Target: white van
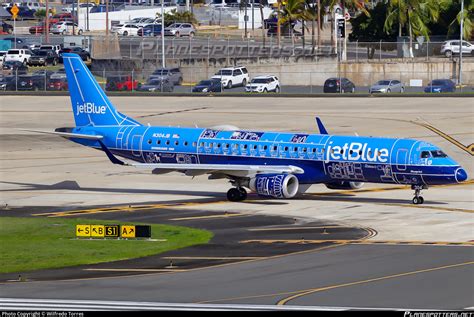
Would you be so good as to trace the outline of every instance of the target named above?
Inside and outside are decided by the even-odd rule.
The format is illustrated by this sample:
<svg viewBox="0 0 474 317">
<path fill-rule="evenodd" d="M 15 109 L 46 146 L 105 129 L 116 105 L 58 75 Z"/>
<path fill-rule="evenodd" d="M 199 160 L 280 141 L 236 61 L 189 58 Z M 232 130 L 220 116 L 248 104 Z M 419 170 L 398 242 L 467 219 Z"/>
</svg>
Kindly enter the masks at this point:
<svg viewBox="0 0 474 317">
<path fill-rule="evenodd" d="M 22 2 L 20 6 L 27 7 L 31 10 L 34 10 L 45 9 L 45 5 L 42 3 L 41 3 L 34 1 L 30 1 L 26 2 Z"/>
<path fill-rule="evenodd" d="M 26 65 L 29 59 L 32 55 L 31 51 L 27 49 L 9 49 L 5 55 L 4 62 L 11 61 L 19 61 Z"/>
</svg>

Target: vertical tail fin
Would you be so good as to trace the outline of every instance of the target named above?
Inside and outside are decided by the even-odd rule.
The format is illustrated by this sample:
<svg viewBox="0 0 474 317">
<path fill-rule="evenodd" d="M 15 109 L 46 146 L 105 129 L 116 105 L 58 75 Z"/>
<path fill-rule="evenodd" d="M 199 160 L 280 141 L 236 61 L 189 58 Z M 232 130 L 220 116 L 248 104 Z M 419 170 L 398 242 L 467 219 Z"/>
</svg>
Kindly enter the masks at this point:
<svg viewBox="0 0 474 317">
<path fill-rule="evenodd" d="M 65 53 L 63 56 L 64 66 L 66 73 L 74 117 L 76 126 L 85 126 L 90 125 L 95 126 L 114 125 L 112 126 L 131 125 L 142 125 L 133 119 L 126 116 L 117 111 L 82 60 L 77 54 Z"/>
</svg>

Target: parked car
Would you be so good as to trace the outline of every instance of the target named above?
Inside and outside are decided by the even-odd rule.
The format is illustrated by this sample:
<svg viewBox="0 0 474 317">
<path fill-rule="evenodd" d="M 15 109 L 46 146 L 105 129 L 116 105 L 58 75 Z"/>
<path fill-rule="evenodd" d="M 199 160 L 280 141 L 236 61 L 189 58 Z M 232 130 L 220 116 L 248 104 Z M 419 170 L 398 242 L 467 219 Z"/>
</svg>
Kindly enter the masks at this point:
<svg viewBox="0 0 474 317">
<path fill-rule="evenodd" d="M 434 79 L 436 80 L 432 80 L 424 89 L 424 93 L 434 93 L 451 92 L 455 92 L 456 88 L 455 84 L 452 80 L 448 79 Z"/>
<path fill-rule="evenodd" d="M 348 79 L 343 77 L 341 78 L 330 78 L 325 81 L 323 91 L 325 93 L 344 93 L 349 92 L 354 93 L 355 91 L 355 85 Z"/>
<path fill-rule="evenodd" d="M 34 10 L 36 11 L 40 9 L 45 9 L 45 4 L 41 3 L 37 1 L 29 1 L 27 2 L 22 2 L 22 4 L 21 5 L 26 7 L 32 10 Z"/>
<path fill-rule="evenodd" d="M 51 73 L 50 79 L 62 79 L 67 78 L 66 73 L 64 68 L 62 68 L 58 70 L 52 74 Z"/>
<path fill-rule="evenodd" d="M 148 24 L 138 30 L 137 33 L 138 36 L 161 36 L 161 24 Z"/>
<path fill-rule="evenodd" d="M 192 92 L 201 92 L 205 93 L 212 92 L 222 92 L 223 88 L 222 87 L 221 81 L 218 79 L 211 79 L 207 80 L 203 80 L 193 87 Z"/>
<path fill-rule="evenodd" d="M 183 76 L 181 72 L 180 68 L 159 68 L 152 73 L 149 78 L 150 79 L 168 80 L 171 83 L 175 85 L 181 85 L 183 81 Z"/>
<path fill-rule="evenodd" d="M 3 64 L 4 60 L 4 56 L 6 55 L 7 51 L 0 51 L 0 68 Z"/>
<path fill-rule="evenodd" d="M 145 27 L 143 26 L 155 23 L 155 18 L 142 18 L 137 22 L 133 22 L 133 19 L 131 22 L 140 28 Z"/>
<path fill-rule="evenodd" d="M 246 86 L 250 79 L 247 69 L 244 67 L 231 67 L 225 68 L 219 70 L 211 79 L 220 79 L 222 83 L 222 86 L 229 89 L 236 85 Z"/>
<path fill-rule="evenodd" d="M 380 80 L 369 88 L 369 92 L 370 94 L 375 93 L 383 93 L 400 92 L 400 93 L 404 92 L 404 88 L 405 89 L 403 85 L 400 81 L 396 80 Z"/>
<path fill-rule="evenodd" d="M 68 90 L 67 78 L 54 78 L 54 79 L 50 79 L 48 84 L 47 86 L 47 90 L 57 91 L 61 91 Z"/>
<path fill-rule="evenodd" d="M 36 35 L 39 34 L 44 34 L 46 30 L 46 23 L 39 23 L 39 24 L 32 26 L 29 29 L 29 33 L 32 34 Z"/>
<path fill-rule="evenodd" d="M 2 40 L 10 41 L 11 43 L 11 47 L 14 48 L 22 48 L 29 49 L 30 47 L 30 45 L 26 40 L 19 37 L 4 37 L 6 38 L 2 38 Z"/>
<path fill-rule="evenodd" d="M 24 6 L 17 6 L 19 10 L 17 16 L 17 21 L 19 20 L 36 19 L 36 17 L 34 15 L 36 11 L 36 10 L 29 9 L 28 7 Z M 11 11 L 12 7 L 10 7 L 6 9 L 11 15 Z"/>
<path fill-rule="evenodd" d="M 11 61 L 4 61 L 3 65 L 2 66 L 2 73 L 5 75 L 14 75 L 19 74 L 17 75 L 26 74 L 28 71 L 28 67 L 24 64 L 22 62 L 10 60 Z"/>
<path fill-rule="evenodd" d="M 80 35 L 84 32 L 83 31 L 82 29 L 78 27 L 77 23 L 75 23 L 71 21 L 62 21 L 55 24 L 51 26 L 50 32 L 54 34 L 58 34 L 67 35 L 65 34 L 72 35 Z"/>
<path fill-rule="evenodd" d="M 10 24 L 9 24 L 2 20 L 0 24 L 2 31 L 8 34 L 12 34 L 13 32 L 13 26 Z"/>
<path fill-rule="evenodd" d="M 120 24 L 116 25 L 111 28 L 111 32 L 119 35 L 128 36 L 135 36 L 139 33 L 138 32 L 139 27 L 137 25 L 130 23 L 126 23 L 124 24 Z"/>
<path fill-rule="evenodd" d="M 61 64 L 63 61 L 63 57 L 61 56 L 65 53 L 71 53 L 78 54 L 84 62 L 90 60 L 90 53 L 82 48 L 80 47 L 70 47 L 68 48 L 64 48 L 59 51 L 58 59 Z"/>
<path fill-rule="evenodd" d="M 119 75 L 115 76 L 111 76 L 107 77 L 106 82 L 106 90 L 109 91 L 120 91 L 124 90 L 126 91 L 137 90 L 140 84 L 137 80 L 133 80 L 131 75 Z"/>
<path fill-rule="evenodd" d="M 444 42 L 441 48 L 440 53 L 446 56 L 446 57 L 450 57 L 455 54 L 459 55 L 460 51 L 459 46 L 460 41 L 458 40 L 452 40 Z M 474 45 L 466 41 L 462 41 L 462 53 L 465 54 L 470 54 L 470 55 L 474 54 Z"/>
<path fill-rule="evenodd" d="M 77 21 L 76 17 L 71 14 L 73 13 L 60 13 L 54 15 L 49 19 L 49 23 L 54 24 L 64 21 L 70 21 L 77 22 Z"/>
<path fill-rule="evenodd" d="M 250 83 L 246 85 L 245 90 L 247 92 L 259 92 L 257 93 L 276 92 L 276 93 L 280 92 L 280 85 L 279 81 L 277 77 L 272 75 L 267 75 L 263 76 L 257 76 L 252 79 Z"/>
<path fill-rule="evenodd" d="M 177 37 L 184 36 L 188 36 L 192 37 L 196 34 L 196 30 L 192 24 L 190 23 L 174 23 L 164 29 L 164 35 L 167 36 L 173 36 Z"/>
<path fill-rule="evenodd" d="M 34 90 L 32 91 L 45 90 L 46 88 L 46 82 L 45 78 L 41 76 L 24 75 L 20 76 L 19 76 L 17 81 L 16 90 Z"/>
<path fill-rule="evenodd" d="M 56 53 L 54 51 L 50 50 L 36 50 L 38 51 L 34 51 L 32 56 L 30 57 L 28 61 L 28 65 L 33 66 L 44 66 L 53 65 L 55 66 L 58 62 L 58 57 Z"/>
<path fill-rule="evenodd" d="M 138 91 L 159 92 L 172 92 L 174 89 L 174 85 L 169 80 L 165 79 L 149 79 L 145 84 L 141 85 L 138 89 Z"/>
<path fill-rule="evenodd" d="M 56 53 L 54 54 L 59 54 L 59 52 L 61 49 L 61 45 L 49 45 L 45 44 L 47 45 L 41 45 L 39 49 L 42 50 L 50 50 L 54 52 Z"/>
<path fill-rule="evenodd" d="M 0 90 L 4 90 L 2 91 L 8 90 L 12 90 L 12 86 L 14 91 L 15 87 L 15 76 L 9 76 L 1 75 L 0 78 Z"/>
<path fill-rule="evenodd" d="M 9 49 L 5 55 L 4 60 L 5 62 L 10 61 L 17 61 L 21 62 L 26 65 L 29 59 L 32 55 L 32 52 L 28 49 Z"/>
</svg>

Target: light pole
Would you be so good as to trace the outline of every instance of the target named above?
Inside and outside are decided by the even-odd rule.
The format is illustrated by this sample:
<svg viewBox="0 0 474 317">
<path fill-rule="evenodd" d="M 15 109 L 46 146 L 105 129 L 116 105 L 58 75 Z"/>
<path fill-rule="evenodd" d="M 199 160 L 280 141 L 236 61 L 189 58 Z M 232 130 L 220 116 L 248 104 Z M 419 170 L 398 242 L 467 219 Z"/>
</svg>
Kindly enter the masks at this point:
<svg viewBox="0 0 474 317">
<path fill-rule="evenodd" d="M 166 67 L 165 58 L 165 45 L 164 30 L 165 26 L 164 23 L 164 0 L 161 0 L 161 31 L 162 49 L 162 68 L 164 68 Z"/>
<path fill-rule="evenodd" d="M 459 61 L 459 83 L 458 83 L 461 90 L 462 92 L 462 51 L 463 31 L 463 21 L 464 15 L 463 17 L 464 11 L 464 0 L 461 0 L 461 8 L 460 27 L 460 40 L 459 47 L 460 53 L 459 51 L 460 56 Z"/>
<path fill-rule="evenodd" d="M 106 0 L 106 35 L 108 38 L 109 32 L 109 15 L 108 17 L 109 9 L 109 0 Z"/>
<path fill-rule="evenodd" d="M 46 7 L 46 11 L 45 28 L 44 26 L 45 34 L 45 39 L 46 43 L 49 43 L 49 0 L 47 0 L 45 1 Z"/>
</svg>

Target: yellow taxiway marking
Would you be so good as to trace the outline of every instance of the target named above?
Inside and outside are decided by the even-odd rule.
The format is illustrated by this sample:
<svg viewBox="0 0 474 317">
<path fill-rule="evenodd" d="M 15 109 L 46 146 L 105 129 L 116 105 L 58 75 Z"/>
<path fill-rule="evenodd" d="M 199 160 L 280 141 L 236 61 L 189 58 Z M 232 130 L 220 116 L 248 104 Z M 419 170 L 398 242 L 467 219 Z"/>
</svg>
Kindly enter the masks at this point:
<svg viewBox="0 0 474 317">
<path fill-rule="evenodd" d="M 266 257 L 163 257 L 163 259 L 172 260 L 252 260 L 263 259 Z"/>
<path fill-rule="evenodd" d="M 300 291 L 302 292 L 281 300 L 276 305 L 284 305 L 290 301 L 298 298 L 319 292 L 340 288 L 369 283 L 390 279 L 425 273 L 446 269 L 460 267 L 474 264 L 474 262 L 470 261 L 472 262 L 467 262 L 426 269 L 408 272 L 396 274 L 369 279 L 347 283 L 318 288 Z"/>
<path fill-rule="evenodd" d="M 474 156 L 474 143 L 471 143 L 471 144 L 467 146 L 463 144 L 449 135 L 438 129 L 427 123 L 423 123 L 414 121 L 410 121 L 414 124 L 422 126 L 428 129 L 442 137 L 459 148 L 468 153 L 472 156 Z"/>
<path fill-rule="evenodd" d="M 222 203 L 227 201 L 211 201 L 209 202 L 190 202 L 168 203 L 148 205 L 130 205 L 111 207 L 107 207 L 78 210 L 67 211 L 57 212 L 52 212 L 33 214 L 33 216 L 61 217 L 74 216 L 74 215 L 89 214 L 105 213 L 120 212 L 128 211 L 129 212 L 137 211 L 150 210 L 164 208 L 175 208 L 192 206 L 197 205 L 202 205 Z"/>
<path fill-rule="evenodd" d="M 316 240 L 296 239 L 292 240 L 274 239 L 275 240 L 267 239 L 260 240 L 243 240 L 238 243 L 252 243 L 271 244 L 275 243 L 296 244 L 318 244 L 325 243 L 348 244 L 364 244 L 371 245 L 375 244 L 386 245 L 422 245 L 445 246 L 474 246 L 474 242 L 437 242 L 421 241 L 417 241 L 381 240 L 380 241 L 374 240 Z"/>
<path fill-rule="evenodd" d="M 334 226 L 325 226 L 305 227 L 285 227 L 265 228 L 261 228 L 247 229 L 247 231 L 254 231 L 258 232 L 263 231 L 283 231 L 302 230 L 306 230 L 325 229 L 344 228 L 352 228 L 354 227 L 350 227 L 333 225 Z"/>
<path fill-rule="evenodd" d="M 170 219 L 168 220 L 175 221 L 196 220 L 210 219 L 221 218 L 235 217 L 242 216 L 246 216 L 245 214 L 235 213 L 231 214 L 222 214 L 216 215 L 200 216 L 190 217 L 176 218 Z"/>
<path fill-rule="evenodd" d="M 406 276 L 424 273 L 434 271 L 470 265 L 474 264 L 474 262 L 466 262 L 457 264 L 431 268 L 422 270 L 391 275 L 372 279 L 342 284 L 319 288 L 304 290 L 284 292 L 270 294 L 266 294 L 246 296 L 220 299 L 197 302 L 200 304 L 210 303 L 225 302 L 247 299 L 266 298 L 271 297 L 284 296 L 293 295 L 280 301 L 276 304 L 280 305 L 284 305 L 291 300 L 313 293 L 320 292 L 337 288 L 345 287 L 360 284 L 374 282 L 387 279 Z"/>
<path fill-rule="evenodd" d="M 102 268 L 104 269 L 98 268 L 90 268 L 88 269 L 83 269 L 83 271 L 90 271 L 111 272 L 155 272 L 157 273 L 162 272 L 166 273 L 171 272 L 184 272 L 188 270 L 178 269 L 136 269 L 132 268 L 128 269 L 124 268 L 123 269 L 113 268 Z"/>
</svg>

